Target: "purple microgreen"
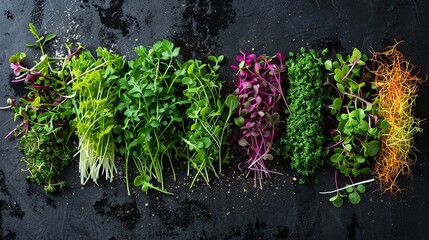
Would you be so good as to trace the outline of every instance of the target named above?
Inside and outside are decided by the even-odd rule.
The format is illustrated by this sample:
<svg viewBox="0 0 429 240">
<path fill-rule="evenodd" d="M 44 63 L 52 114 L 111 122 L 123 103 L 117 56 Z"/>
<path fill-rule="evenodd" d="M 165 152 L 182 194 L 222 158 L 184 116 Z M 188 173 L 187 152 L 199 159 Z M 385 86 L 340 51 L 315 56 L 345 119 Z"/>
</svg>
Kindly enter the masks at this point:
<svg viewBox="0 0 429 240">
<path fill-rule="evenodd" d="M 270 175 L 273 171 L 268 170 L 265 163 L 266 160 L 273 160 L 273 155 L 269 154 L 272 149 L 273 142 L 278 133 L 278 123 L 280 122 L 278 113 L 281 99 L 287 104 L 283 92 L 282 86 L 286 78 L 285 71 L 286 67 L 283 63 L 284 57 L 279 53 L 272 57 L 268 57 L 265 55 L 257 56 L 251 53 L 241 52 L 236 58 L 238 65 L 230 66 L 237 71 L 234 82 L 237 88 L 234 93 L 238 98 L 240 105 L 237 110 L 238 116 L 235 120 L 236 125 L 240 127 L 238 139 L 238 143 L 245 154 L 247 154 L 247 160 L 239 164 L 238 168 L 244 171 L 246 177 L 253 175 L 255 188 L 258 181 L 262 189 L 261 179 L 271 176 Z"/>
</svg>

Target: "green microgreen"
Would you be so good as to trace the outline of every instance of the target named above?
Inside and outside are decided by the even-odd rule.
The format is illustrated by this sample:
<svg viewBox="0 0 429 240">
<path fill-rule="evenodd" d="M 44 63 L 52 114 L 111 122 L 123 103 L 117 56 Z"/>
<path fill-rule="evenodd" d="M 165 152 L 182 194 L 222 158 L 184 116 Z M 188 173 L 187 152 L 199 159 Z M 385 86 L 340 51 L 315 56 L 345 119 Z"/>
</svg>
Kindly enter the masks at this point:
<svg viewBox="0 0 429 240">
<path fill-rule="evenodd" d="M 190 60 L 180 65 L 180 69 L 185 70 L 181 82 L 184 87 L 183 94 L 188 101 L 186 113 L 187 125 L 185 129 L 186 134 L 182 139 L 186 145 L 185 156 L 188 161 L 188 176 L 191 168 L 197 170 L 190 187 L 192 187 L 198 176 L 202 176 L 206 183 L 209 184 L 209 172 L 212 172 L 216 177 L 221 171 L 221 163 L 227 161 L 227 158 L 223 158 L 222 147 L 225 143 L 225 139 L 230 133 L 228 126 L 229 120 L 234 111 L 238 106 L 238 100 L 236 96 L 230 95 L 224 100 L 221 93 L 222 87 L 225 81 L 220 79 L 217 71 L 220 67 L 219 63 L 223 60 L 224 56 L 209 56 L 210 63 L 204 64 L 199 60 Z M 213 163 L 217 160 L 218 162 L 218 170 Z"/>
<path fill-rule="evenodd" d="M 375 86 L 371 80 L 371 75 L 365 71 L 364 67 L 368 58 L 357 49 L 355 48 L 352 53 L 344 58 L 341 54 L 336 54 L 337 60 L 334 61 L 330 60 L 325 61 L 325 68 L 328 72 L 325 84 L 328 88 L 326 94 L 328 101 L 328 109 L 333 117 L 329 117 L 326 125 L 332 126 L 330 130 L 330 142 L 326 148 L 330 153 L 329 163 L 337 169 L 352 181 L 352 177 L 369 174 L 371 173 L 370 166 L 370 160 L 379 153 L 379 141 L 382 135 L 387 129 L 389 125 L 386 121 L 378 118 L 377 113 L 377 107 L 378 98 L 371 95 L 371 87 Z M 360 197 L 356 190 L 349 197 L 352 203 L 359 203 Z"/>
<path fill-rule="evenodd" d="M 30 31 L 36 39 L 36 43 L 27 46 L 38 46 L 41 53 L 40 60 L 35 62 L 35 65 L 30 68 L 23 66 L 23 62 L 26 57 L 25 53 L 16 53 L 9 58 L 10 63 L 16 77 L 11 83 L 24 83 L 28 91 L 25 97 L 19 98 L 19 104 L 12 107 L 15 113 L 15 120 L 19 118 L 22 122 L 10 133 L 5 138 L 14 134 L 16 137 L 21 136 L 19 149 L 26 155 L 22 159 L 28 167 L 24 170 L 30 174 L 27 178 L 36 183 L 44 186 L 45 191 L 52 192 L 56 190 L 56 187 L 65 187 L 65 182 L 57 179 L 60 174 L 71 161 L 72 157 L 72 149 L 70 140 L 73 130 L 69 125 L 72 114 L 70 98 L 71 89 L 66 84 L 66 80 L 69 75 L 69 71 L 65 67 L 69 62 L 69 58 L 65 58 L 51 57 L 45 54 L 44 48 L 47 43 L 55 38 L 55 34 L 42 35 L 38 34 L 33 24 L 29 23 L 29 27 Z"/>
<path fill-rule="evenodd" d="M 288 72 L 288 79 L 290 83 L 287 96 L 287 101 L 289 104 L 289 109 L 284 111 L 287 117 L 286 122 L 286 129 L 284 134 L 281 139 L 281 143 L 283 146 L 285 158 L 291 158 L 292 162 L 291 167 L 303 176 L 312 175 L 323 163 L 323 152 L 322 145 L 325 139 L 322 132 L 322 114 L 321 112 L 323 104 L 322 98 L 323 94 L 323 76 L 321 71 L 322 61 L 319 55 L 316 51 L 312 50 L 306 51 L 303 47 L 299 53 L 291 53 L 290 58 L 287 62 Z"/>
<path fill-rule="evenodd" d="M 188 102 L 180 91 L 181 81 L 186 71 L 182 68 L 176 67 L 174 59 L 178 56 L 180 49 L 174 47 L 173 43 L 167 40 L 155 42 L 149 49 L 143 46 L 136 47 L 137 59 L 128 62 L 129 70 L 124 77 L 119 80 L 120 91 L 119 95 L 120 101 L 117 108 L 124 117 L 122 125 L 114 130 L 120 134 L 116 141 L 121 144 L 120 153 L 125 155 L 127 189 L 129 194 L 129 183 L 128 176 L 129 160 L 133 160 L 140 176 L 134 180 L 134 185 L 141 186 L 143 192 L 152 189 L 167 193 L 164 186 L 164 162 L 168 161 L 175 180 L 175 176 L 173 162 L 183 150 L 179 143 L 184 136 L 181 130 L 183 121 L 182 105 Z M 153 178 L 158 182 L 158 187 L 153 182 Z"/>
<path fill-rule="evenodd" d="M 98 57 L 94 57 L 89 51 L 84 51 L 80 53 L 78 57 L 73 57 L 68 65 L 72 79 L 70 82 L 74 93 L 76 97 L 72 99 L 73 109 L 75 116 L 72 123 L 76 128 L 76 133 L 79 139 L 79 168 L 81 183 L 85 184 L 90 177 L 96 184 L 100 174 L 105 174 L 106 178 L 112 180 L 114 172 L 116 172 L 114 139 L 112 130 L 116 125 L 115 114 L 116 116 L 116 103 L 118 99 L 119 90 L 117 82 L 121 75 L 125 60 L 120 56 L 112 53 L 102 48 L 98 48 L 97 53 Z"/>
</svg>

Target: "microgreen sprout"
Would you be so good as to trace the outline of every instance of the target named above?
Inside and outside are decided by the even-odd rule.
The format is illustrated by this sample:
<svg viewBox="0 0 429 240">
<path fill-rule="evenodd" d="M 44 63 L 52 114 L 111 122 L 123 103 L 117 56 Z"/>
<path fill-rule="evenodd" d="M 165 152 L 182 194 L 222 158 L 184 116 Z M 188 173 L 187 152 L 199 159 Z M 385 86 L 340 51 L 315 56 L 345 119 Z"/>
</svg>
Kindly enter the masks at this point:
<svg viewBox="0 0 429 240">
<path fill-rule="evenodd" d="M 228 160 L 222 156 L 229 156 L 222 152 L 222 147 L 225 143 L 225 138 L 227 138 L 230 132 L 228 127 L 230 118 L 234 111 L 238 106 L 238 100 L 235 95 L 231 95 L 224 99 L 221 94 L 222 86 L 226 81 L 220 79 L 217 71 L 220 67 L 219 63 L 223 60 L 224 56 L 209 56 L 210 63 L 204 64 L 199 60 L 190 60 L 180 65 L 180 69 L 186 70 L 181 81 L 185 89 L 183 93 L 188 101 L 186 113 L 186 117 L 189 123 L 185 130 L 186 134 L 182 139 L 186 146 L 185 156 L 188 161 L 188 176 L 191 168 L 197 170 L 190 187 L 192 187 L 198 176 L 202 176 L 208 185 L 210 181 L 210 172 L 217 176 L 221 171 L 221 164 Z M 218 160 L 218 168 L 216 169 L 213 163 Z"/>
<path fill-rule="evenodd" d="M 235 123 L 240 129 L 238 137 L 238 143 L 247 156 L 247 160 L 239 164 L 239 168 L 244 171 L 247 177 L 252 173 L 254 180 L 254 185 L 256 188 L 258 180 L 262 189 L 262 178 L 269 177 L 271 173 L 277 173 L 270 170 L 266 167 L 265 161 L 274 159 L 274 156 L 270 153 L 276 136 L 277 136 L 281 120 L 278 112 L 280 107 L 280 101 L 282 100 L 286 103 L 283 93 L 282 86 L 286 79 L 285 71 L 287 67 L 283 64 L 284 58 L 279 52 L 276 56 L 270 57 L 263 55 L 257 57 L 255 54 L 242 52 L 236 58 L 238 66 L 234 65 L 231 67 L 237 71 L 234 82 L 237 88 L 234 93 L 238 98 L 239 105 L 237 113 L 238 117 L 234 119 Z"/>
<path fill-rule="evenodd" d="M 187 70 L 174 65 L 178 62 L 172 61 L 178 56 L 180 49 L 175 47 L 169 40 L 156 41 L 149 49 L 141 45 L 135 49 L 138 56 L 136 60 L 128 62 L 129 70 L 124 77 L 119 80 L 120 91 L 119 95 L 120 101 L 117 108 L 124 117 L 122 125 L 114 129 L 119 135 L 116 140 L 120 145 L 120 153 L 125 155 L 126 175 L 127 188 L 129 193 L 128 167 L 130 160 L 134 162 L 139 174 L 134 180 L 134 185 L 141 187 L 142 191 L 147 193 L 150 188 L 164 193 L 168 193 L 164 186 L 165 162 L 169 164 L 174 180 L 175 176 L 173 161 L 182 156 L 183 148 L 180 141 L 184 136 L 182 131 L 183 119 L 183 114 L 181 107 L 188 102 L 181 93 L 181 85 L 180 81 Z"/>
<path fill-rule="evenodd" d="M 104 174 L 111 182 L 116 171 L 114 139 L 112 130 L 116 125 L 115 117 L 116 113 L 116 103 L 119 92 L 117 83 L 123 68 L 125 61 L 121 56 L 111 53 L 107 50 L 102 48 L 98 48 L 97 53 L 98 57 L 94 57 L 89 51 L 83 51 L 77 56 L 72 57 L 68 66 L 73 80 L 71 87 L 73 93 L 76 97 L 72 98 L 73 109 L 75 117 L 72 123 L 76 128 L 76 132 L 79 139 L 78 152 L 80 158 L 79 165 L 81 184 L 85 184 L 91 178 L 96 184 L 100 174 Z"/>
<path fill-rule="evenodd" d="M 36 37 L 36 43 L 27 46 L 38 46 L 42 54 L 39 61 L 30 68 L 24 67 L 23 62 L 26 57 L 25 53 L 20 52 L 10 56 L 9 60 L 11 68 L 17 77 L 10 82 L 16 84 L 25 84 L 28 91 L 27 96 L 19 98 L 19 103 L 15 105 L 14 97 L 8 99 L 8 108 L 12 108 L 15 113 L 15 119 L 20 119 L 22 122 L 5 137 L 6 139 L 12 136 L 21 137 L 19 149 L 26 155 L 21 160 L 26 163 L 27 168 L 21 171 L 29 173 L 28 179 L 44 186 L 45 191 L 50 192 L 55 191 L 57 187 L 63 188 L 66 182 L 56 180 L 60 174 L 70 162 L 72 157 L 69 141 L 72 131 L 69 125 L 72 113 L 70 102 L 63 97 L 70 95 L 70 89 L 66 87 L 65 82 L 69 72 L 63 68 L 55 68 L 53 62 L 59 63 L 65 59 L 60 59 L 52 58 L 45 54 L 44 46 L 56 36 L 55 34 L 49 34 L 45 36 L 39 35 L 34 27 L 31 23 L 29 24 L 30 32 Z"/>
<path fill-rule="evenodd" d="M 330 143 L 324 148 L 330 152 L 329 163 L 336 168 L 335 173 L 335 181 L 337 186 L 337 177 L 338 171 L 344 174 L 352 184 L 353 182 L 352 178 L 371 173 L 370 164 L 370 160 L 378 154 L 380 147 L 379 141 L 383 133 L 387 131 L 389 125 L 387 121 L 379 118 L 377 114 L 378 104 L 378 98 L 370 95 L 371 87 L 374 87 L 371 74 L 366 72 L 364 67 L 368 58 L 355 48 L 351 55 L 347 55 L 344 60 L 343 55 L 337 54 L 337 61 L 327 60 L 324 64 L 325 68 L 328 72 L 325 84 L 328 88 L 327 95 L 329 112 L 335 118 L 329 117 L 327 125 L 334 127 L 329 129 L 330 135 Z M 349 200 L 356 205 L 360 200 L 359 192 L 363 194 L 362 187 L 358 188 L 348 188 L 349 194 Z M 340 194 L 339 193 L 330 200 L 335 206 L 340 206 Z"/>
<path fill-rule="evenodd" d="M 323 94 L 323 83 L 321 69 L 322 61 L 319 55 L 316 51 L 312 50 L 307 51 L 302 47 L 299 53 L 291 53 L 290 58 L 287 62 L 288 72 L 288 79 L 290 83 L 288 91 L 287 98 L 290 108 L 285 113 L 287 117 L 286 122 L 286 130 L 280 141 L 282 145 L 283 155 L 292 160 L 291 167 L 301 175 L 305 176 L 313 174 L 323 163 L 322 149 L 322 145 L 325 139 L 322 132 L 322 114 L 321 112 L 323 104 L 322 98 Z"/>
<path fill-rule="evenodd" d="M 14 97 L 9 97 L 6 102 L 8 106 L 0 107 L 0 110 L 10 109 L 15 105 L 15 101 L 16 101 Z"/>
</svg>

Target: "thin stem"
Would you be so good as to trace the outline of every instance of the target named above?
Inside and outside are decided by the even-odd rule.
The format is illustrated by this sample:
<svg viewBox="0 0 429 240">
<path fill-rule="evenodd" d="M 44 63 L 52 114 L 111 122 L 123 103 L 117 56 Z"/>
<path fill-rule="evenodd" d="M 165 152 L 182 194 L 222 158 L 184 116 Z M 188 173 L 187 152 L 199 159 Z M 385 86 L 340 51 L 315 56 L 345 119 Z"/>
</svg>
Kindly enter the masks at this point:
<svg viewBox="0 0 429 240">
<path fill-rule="evenodd" d="M 368 179 L 370 180 L 366 180 L 352 184 L 336 190 L 328 191 L 324 192 L 320 192 L 318 193 L 323 195 L 325 194 L 329 194 L 336 193 L 349 188 L 357 185 L 373 182 L 376 179 Z"/>
</svg>

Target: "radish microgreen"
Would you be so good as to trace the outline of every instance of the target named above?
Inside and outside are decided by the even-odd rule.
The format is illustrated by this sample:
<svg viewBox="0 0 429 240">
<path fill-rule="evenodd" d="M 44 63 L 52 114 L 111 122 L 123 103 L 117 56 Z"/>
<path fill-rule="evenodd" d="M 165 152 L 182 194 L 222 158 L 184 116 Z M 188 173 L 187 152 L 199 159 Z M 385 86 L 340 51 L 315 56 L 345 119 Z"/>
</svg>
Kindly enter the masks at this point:
<svg viewBox="0 0 429 240">
<path fill-rule="evenodd" d="M 328 117 L 326 125 L 333 126 L 330 130 L 330 142 L 325 148 L 330 152 L 330 157 L 328 162 L 342 173 L 353 183 L 352 178 L 371 173 L 370 166 L 370 160 L 379 153 L 379 141 L 383 132 L 387 131 L 389 124 L 384 120 L 378 118 L 377 113 L 377 106 L 378 98 L 371 95 L 371 89 L 374 85 L 371 81 L 371 75 L 365 71 L 365 65 L 368 57 L 355 48 L 352 53 L 344 58 L 341 54 L 336 54 L 337 60 L 326 60 L 324 66 L 328 72 L 325 84 L 328 88 L 327 92 L 328 104 L 328 108 L 332 117 Z M 361 200 L 359 194 L 365 191 L 349 190 L 349 200 L 356 205 Z M 335 182 L 337 175 L 337 170 L 335 172 Z"/>
<path fill-rule="evenodd" d="M 241 52 L 236 58 L 238 66 L 234 65 L 231 67 L 237 71 L 234 82 L 237 88 L 234 93 L 238 98 L 239 104 L 237 113 L 238 117 L 234 119 L 235 124 L 240 128 L 238 136 L 238 143 L 247 156 L 247 160 L 239 164 L 239 168 L 245 172 L 246 176 L 252 173 L 254 178 L 254 185 L 256 188 L 258 180 L 261 188 L 262 188 L 261 178 L 268 177 L 272 172 L 265 166 L 265 161 L 274 159 L 274 156 L 270 153 L 275 139 L 278 133 L 280 121 L 280 116 L 278 112 L 280 107 L 280 101 L 286 102 L 283 93 L 282 86 L 286 78 L 285 70 L 286 66 L 283 64 L 284 58 L 279 52 L 276 56 L 270 57 L 263 55 L 258 57 L 254 54 Z"/>
</svg>

